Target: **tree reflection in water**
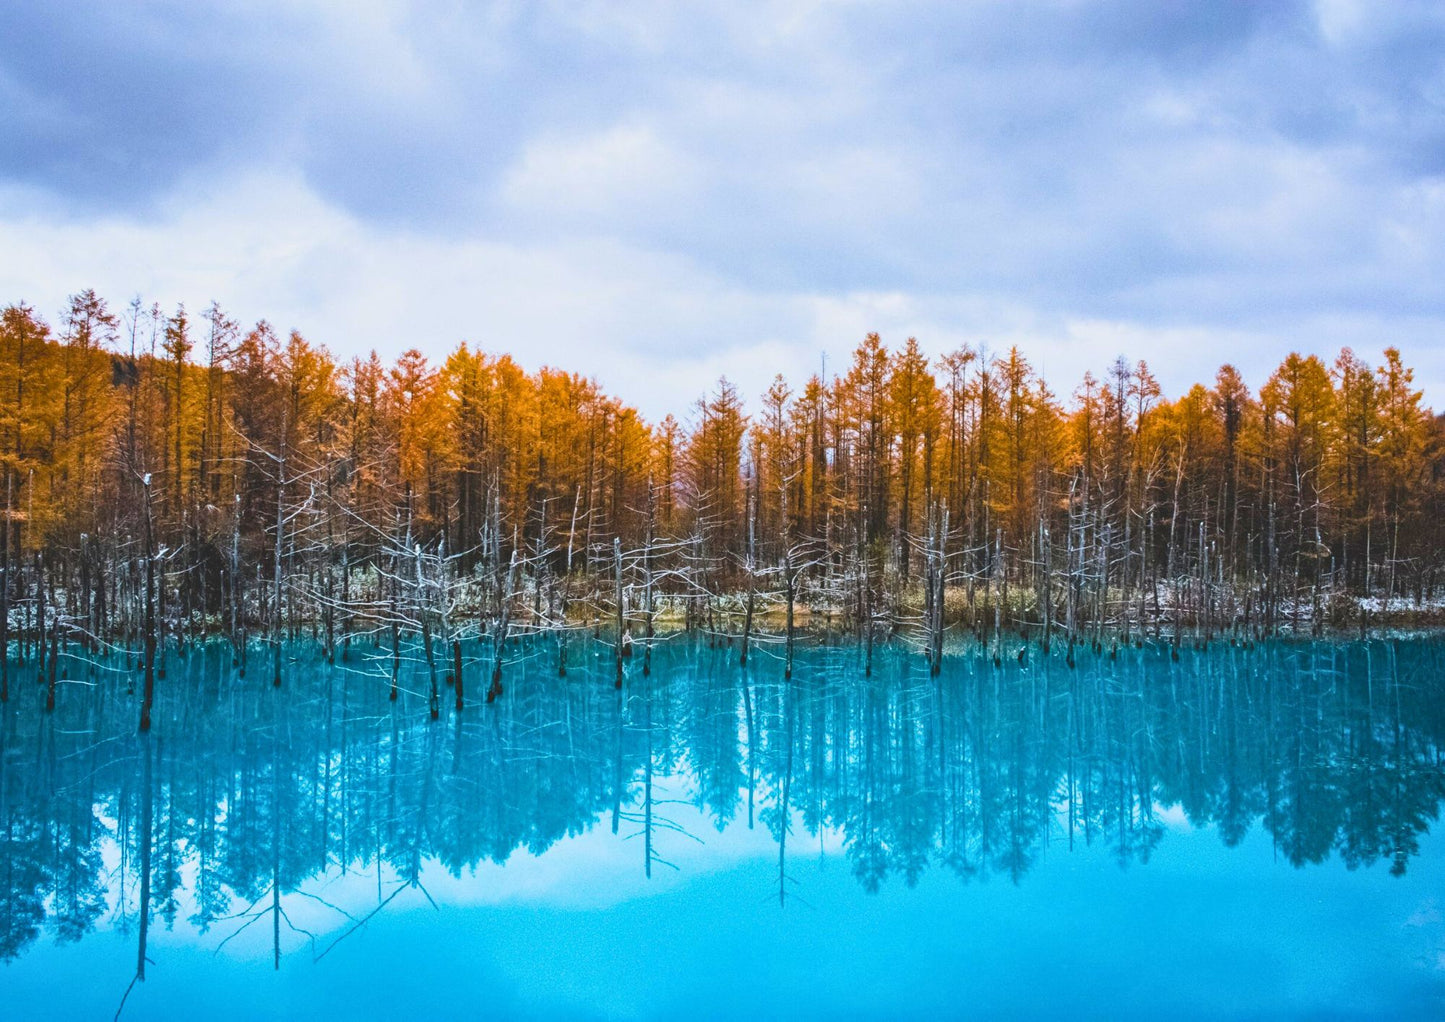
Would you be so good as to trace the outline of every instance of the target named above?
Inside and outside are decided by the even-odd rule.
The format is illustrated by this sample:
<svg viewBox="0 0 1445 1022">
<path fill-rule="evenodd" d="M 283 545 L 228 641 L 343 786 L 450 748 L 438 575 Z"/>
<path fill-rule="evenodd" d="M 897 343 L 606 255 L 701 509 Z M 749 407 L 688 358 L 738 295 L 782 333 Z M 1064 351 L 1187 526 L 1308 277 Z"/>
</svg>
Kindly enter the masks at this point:
<svg viewBox="0 0 1445 1022">
<path fill-rule="evenodd" d="M 345 872 L 376 875 L 375 906 L 422 882 L 423 865 L 435 860 L 454 876 L 522 849 L 535 854 L 599 824 L 638 846 L 638 866 L 683 868 L 695 840 L 657 784 L 668 778 L 715 827 L 762 825 L 777 842 L 779 903 L 788 903 L 790 838 L 838 836 L 857 882 L 871 892 L 893 876 L 911 887 L 928 868 L 1022 882 L 1046 844 L 1106 843 L 1121 864 L 1147 861 L 1166 831 L 1160 813 L 1174 807 L 1233 846 L 1258 822 L 1286 861 L 1302 867 L 1337 853 L 1351 869 L 1383 859 L 1403 874 L 1445 791 L 1440 641 L 1415 639 L 1217 649 L 1171 661 L 1166 651 L 1140 650 L 1067 668 L 1061 660 L 1015 665 L 955 656 L 935 679 L 921 659 L 885 650 L 867 678 L 854 649 L 800 649 L 792 680 L 764 656 L 740 671 L 732 651 L 671 644 L 658 648 L 650 677 L 635 671 L 619 693 L 606 665 L 557 677 L 550 656 L 536 656 L 497 702 L 433 723 L 420 694 L 389 702 L 387 682 L 339 665 L 297 660 L 283 688 L 235 677 L 228 648 L 204 647 L 172 661 L 174 682 L 158 692 L 153 734 L 134 735 L 135 699 L 119 669 L 63 689 L 56 713 L 41 713 L 42 692 L 23 691 L 0 716 L 0 958 L 13 959 L 45 932 L 73 942 L 104 922 L 137 937 L 137 979 L 143 979 L 151 918 L 170 928 L 180 912 L 219 947 L 244 927 L 269 926 L 277 967 L 286 933 L 322 954 L 326 945 L 291 916 L 297 898 L 335 914 L 328 942 L 367 920 L 325 900 L 311 881 Z"/>
</svg>

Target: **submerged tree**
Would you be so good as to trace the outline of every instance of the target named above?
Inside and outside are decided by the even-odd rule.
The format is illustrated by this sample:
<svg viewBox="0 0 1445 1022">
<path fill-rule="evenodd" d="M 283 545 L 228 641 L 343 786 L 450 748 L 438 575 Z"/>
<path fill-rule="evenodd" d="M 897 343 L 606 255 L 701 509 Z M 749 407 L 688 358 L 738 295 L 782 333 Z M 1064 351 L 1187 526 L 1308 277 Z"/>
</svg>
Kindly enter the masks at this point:
<svg viewBox="0 0 1445 1022">
<path fill-rule="evenodd" d="M 445 677 L 465 706 L 465 642 L 486 638 L 492 700 L 500 694 L 503 662 L 546 638 L 559 675 L 567 671 L 571 634 L 612 632 L 614 674 L 636 647 L 647 674 L 660 629 L 699 629 L 746 661 L 775 632 L 788 662 L 798 632 L 850 630 L 870 661 L 875 643 L 911 634 L 937 667 L 950 629 L 972 634 L 991 661 L 1026 653 L 1013 640 L 1116 655 L 1147 637 L 1185 646 L 1368 621 L 1367 614 L 1424 608 L 1438 592 L 1445 486 L 1445 423 L 1428 410 L 1398 350 L 1373 367 L 1348 349 L 1332 361 L 1291 353 L 1255 393 L 1232 366 L 1171 401 L 1143 362 L 1119 360 L 1060 400 L 1021 351 L 956 350 L 931 366 L 914 338 L 895 351 L 870 333 L 839 376 L 815 375 L 796 389 L 779 376 L 751 418 L 726 379 L 695 405 L 691 421 L 650 425 L 592 381 L 554 369 L 526 372 L 514 360 L 462 345 L 437 365 L 413 348 L 388 366 L 375 355 L 338 367 L 324 348 L 260 322 L 244 332 L 214 302 L 200 319 L 133 300 L 120 318 L 92 291 L 69 300 L 53 331 L 29 305 L 11 305 L 0 314 L 0 467 L 5 527 L 0 530 L 0 703 L 12 697 L 20 662 L 63 696 L 66 669 L 120 649 L 163 682 L 168 652 L 209 633 L 228 636 L 240 672 L 252 641 L 266 640 L 270 681 L 281 678 L 289 642 L 313 641 L 328 661 L 349 660 L 355 641 L 387 643 L 392 691 L 414 655 L 441 692 Z"/>
</svg>

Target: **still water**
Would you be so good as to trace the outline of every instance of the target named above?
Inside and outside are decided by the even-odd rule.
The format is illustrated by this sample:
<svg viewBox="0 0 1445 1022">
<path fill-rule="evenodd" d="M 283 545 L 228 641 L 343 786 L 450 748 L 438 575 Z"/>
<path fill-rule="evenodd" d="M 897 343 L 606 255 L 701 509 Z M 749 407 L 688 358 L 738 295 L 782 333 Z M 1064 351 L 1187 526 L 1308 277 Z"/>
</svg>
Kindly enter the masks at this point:
<svg viewBox="0 0 1445 1022">
<path fill-rule="evenodd" d="M 501 699 L 428 720 L 423 669 L 404 675 L 401 698 L 389 702 L 384 653 L 360 646 L 332 667 L 298 648 L 281 689 L 237 674 L 222 644 L 170 654 L 150 736 L 137 736 L 138 698 L 122 662 L 70 667 L 54 714 L 43 713 L 43 690 L 25 683 L 0 714 L 0 1017 L 19 1018 L 488 1017 L 599 1018 L 1050 1016 L 1438 1017 L 1445 1012 L 1445 844 L 1430 834 L 1445 788 L 1445 642 L 1427 638 L 1186 651 L 1178 663 L 1154 648 L 1062 661 L 992 662 L 960 650 L 933 679 L 920 658 L 884 649 L 866 678 L 855 649 L 802 649 L 791 683 L 765 650 L 740 670 L 735 650 L 674 641 L 658 649 L 650 678 L 635 663 L 619 693 L 599 647 L 560 680 L 548 647 L 516 650 Z"/>
</svg>

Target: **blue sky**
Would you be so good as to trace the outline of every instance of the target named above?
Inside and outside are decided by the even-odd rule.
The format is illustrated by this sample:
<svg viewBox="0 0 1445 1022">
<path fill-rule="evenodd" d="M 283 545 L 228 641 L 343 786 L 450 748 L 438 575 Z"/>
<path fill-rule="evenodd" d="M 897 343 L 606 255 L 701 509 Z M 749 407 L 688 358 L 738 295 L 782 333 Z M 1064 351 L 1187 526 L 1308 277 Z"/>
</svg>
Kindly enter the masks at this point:
<svg viewBox="0 0 1445 1022">
<path fill-rule="evenodd" d="M 724 372 L 753 400 L 778 370 L 798 382 L 827 355 L 830 372 L 870 329 L 896 345 L 912 334 L 934 355 L 964 344 L 1022 348 L 1061 393 L 1118 355 L 1149 360 L 1171 394 L 1233 360 L 1256 386 L 1290 349 L 1327 355 L 1348 344 L 1372 362 L 1386 344 L 1399 346 L 1434 404 L 1445 384 L 1445 6 L 1413 2 L 1111 3 L 504 3 L 239 0 L 228 4 L 45 1 L 0 6 L 0 301 L 26 300 L 53 318 L 69 292 L 92 285 L 120 306 L 132 295 L 198 309 L 214 298 L 239 318 L 297 328 L 343 357 L 377 348 L 386 358 L 414 345 L 439 358 L 459 341 L 591 374 L 652 417 L 679 412 Z"/>
</svg>

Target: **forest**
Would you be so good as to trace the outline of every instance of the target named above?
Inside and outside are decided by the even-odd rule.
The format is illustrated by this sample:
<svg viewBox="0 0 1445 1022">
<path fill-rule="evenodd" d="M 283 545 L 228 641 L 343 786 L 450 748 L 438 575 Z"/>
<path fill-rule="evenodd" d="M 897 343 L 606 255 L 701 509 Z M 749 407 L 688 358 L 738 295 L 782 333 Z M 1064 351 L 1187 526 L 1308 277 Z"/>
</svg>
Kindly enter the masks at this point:
<svg viewBox="0 0 1445 1022">
<path fill-rule="evenodd" d="M 592 380 L 552 367 L 534 372 L 463 343 L 437 363 L 413 347 L 388 366 L 376 354 L 343 362 L 293 331 L 284 337 L 264 320 L 245 330 L 214 302 L 198 316 L 134 300 L 118 311 L 91 290 L 76 293 L 53 323 L 23 303 L 0 313 L 0 438 L 5 528 L 0 531 L 0 697 L 8 698 L 14 657 L 50 678 L 74 655 L 123 652 L 144 667 L 146 710 L 167 646 L 217 636 L 232 642 L 240 668 L 257 642 L 278 685 L 285 639 L 313 639 L 331 660 L 360 643 L 390 651 L 393 694 L 404 651 L 424 659 L 437 715 L 440 671 L 462 705 L 463 643 L 499 695 L 508 640 L 545 635 L 564 675 L 570 634 L 608 641 L 619 684 L 635 647 L 646 671 L 657 635 L 695 629 L 739 649 L 780 648 L 790 673 L 795 635 L 848 635 L 867 648 L 893 637 L 916 646 L 938 671 L 947 641 L 970 636 L 995 658 L 1026 655 L 1019 643 L 1114 652 L 1149 637 L 1180 644 L 1357 627 L 1434 604 L 1439 584 L 1445 434 L 1394 347 L 1372 366 L 1347 348 L 1331 361 L 1293 352 L 1254 390 L 1231 365 L 1171 401 L 1143 361 L 1117 360 L 1060 397 L 1016 348 L 994 355 L 965 347 L 931 361 L 912 337 L 895 350 L 868 334 L 842 374 L 791 384 L 780 376 L 752 409 L 725 378 L 683 414 L 650 424 Z"/>
</svg>

